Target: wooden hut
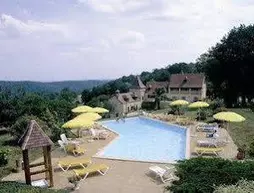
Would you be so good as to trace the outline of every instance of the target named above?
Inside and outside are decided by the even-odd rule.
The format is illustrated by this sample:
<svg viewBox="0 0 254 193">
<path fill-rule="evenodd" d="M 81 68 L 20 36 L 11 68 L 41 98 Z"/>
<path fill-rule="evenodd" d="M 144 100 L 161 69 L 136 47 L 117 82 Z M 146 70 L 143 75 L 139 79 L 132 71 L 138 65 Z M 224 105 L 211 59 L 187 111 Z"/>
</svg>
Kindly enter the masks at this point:
<svg viewBox="0 0 254 193">
<path fill-rule="evenodd" d="M 19 141 L 20 142 L 23 156 L 24 169 L 26 182 L 26 184 L 32 185 L 31 176 L 34 175 L 42 173 L 45 173 L 45 180 L 49 182 L 49 186 L 52 187 L 53 185 L 53 173 L 51 159 L 51 147 L 53 143 L 50 139 L 44 132 L 35 120 L 31 120 L 26 131 L 23 135 Z M 41 148 L 43 149 L 43 153 L 44 161 L 39 163 L 31 164 L 29 162 L 29 156 L 28 151 L 34 148 Z M 44 164 L 44 169 L 36 171 L 31 172 L 30 169 L 31 168 L 39 166 L 43 166 Z"/>
</svg>

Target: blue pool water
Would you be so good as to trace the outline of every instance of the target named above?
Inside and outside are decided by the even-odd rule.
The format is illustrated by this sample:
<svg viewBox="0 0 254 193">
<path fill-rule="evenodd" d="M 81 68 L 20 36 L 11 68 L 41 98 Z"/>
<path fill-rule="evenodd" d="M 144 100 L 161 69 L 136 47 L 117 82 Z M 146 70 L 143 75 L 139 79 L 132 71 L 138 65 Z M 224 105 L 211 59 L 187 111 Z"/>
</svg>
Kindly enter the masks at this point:
<svg viewBox="0 0 254 193">
<path fill-rule="evenodd" d="M 123 159 L 141 161 L 164 162 L 170 162 L 183 159 L 185 158 L 186 146 L 186 129 L 179 126 L 173 125 L 169 125 L 165 123 L 145 118 L 140 118 L 136 117 L 126 119 L 125 122 L 121 121 L 118 122 L 114 120 L 101 122 L 103 125 L 119 134 L 119 137 L 114 140 L 100 152 L 97 154 L 99 157 L 103 157 L 119 159 Z"/>
</svg>

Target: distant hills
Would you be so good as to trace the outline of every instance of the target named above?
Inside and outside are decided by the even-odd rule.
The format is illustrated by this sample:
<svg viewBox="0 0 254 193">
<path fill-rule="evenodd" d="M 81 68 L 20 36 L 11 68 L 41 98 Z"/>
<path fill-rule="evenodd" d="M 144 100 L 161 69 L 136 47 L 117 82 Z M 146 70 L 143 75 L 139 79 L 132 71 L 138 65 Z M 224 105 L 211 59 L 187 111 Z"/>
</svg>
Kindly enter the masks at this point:
<svg viewBox="0 0 254 193">
<path fill-rule="evenodd" d="M 25 91 L 32 92 L 58 92 L 62 90 L 64 88 L 68 88 L 73 91 L 80 93 L 81 92 L 85 89 L 91 89 L 96 86 L 102 85 L 110 81 L 108 80 L 85 80 L 81 81 L 69 81 L 49 82 L 45 82 L 25 81 L 0 81 L 0 88 L 5 88 L 10 89 L 14 91 L 18 89 L 24 89 Z"/>
</svg>

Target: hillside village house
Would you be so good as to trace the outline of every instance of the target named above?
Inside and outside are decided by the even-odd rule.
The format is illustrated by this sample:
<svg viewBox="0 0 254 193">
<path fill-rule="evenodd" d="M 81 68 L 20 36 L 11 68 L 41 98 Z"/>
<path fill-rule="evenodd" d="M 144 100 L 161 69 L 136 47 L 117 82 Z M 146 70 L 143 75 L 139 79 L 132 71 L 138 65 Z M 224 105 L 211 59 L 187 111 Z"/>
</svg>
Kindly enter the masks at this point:
<svg viewBox="0 0 254 193">
<path fill-rule="evenodd" d="M 147 82 L 146 87 L 145 97 L 145 101 L 150 102 L 154 102 L 155 100 L 156 94 L 156 90 L 159 89 L 163 89 L 165 93 L 168 93 L 168 86 L 169 82 L 168 81 L 160 82 L 152 80 L 152 81 Z"/>
<path fill-rule="evenodd" d="M 206 98 L 206 87 L 205 76 L 202 74 L 172 74 L 169 81 L 160 82 L 154 81 L 147 82 L 146 86 L 144 85 L 139 76 L 137 76 L 135 82 L 127 93 L 120 93 L 118 90 L 115 94 L 110 100 L 110 102 L 113 106 L 115 112 L 119 114 L 128 113 L 139 110 L 141 107 L 143 101 L 154 102 L 156 94 L 156 89 L 165 89 L 165 95 L 170 99 L 174 100 L 179 99 L 183 99 L 191 102 L 199 100 Z"/>
<path fill-rule="evenodd" d="M 206 93 L 207 89 L 205 80 L 205 76 L 202 74 L 172 74 L 170 78 L 168 89 L 168 95 L 172 100 L 179 99 L 187 100 L 187 101 L 191 102 L 199 100 L 206 98 Z"/>
<path fill-rule="evenodd" d="M 118 91 L 116 91 L 115 95 L 110 99 L 110 103 L 111 103 L 114 109 L 114 113 L 115 112 L 119 114 L 128 113 L 139 110 L 141 107 L 142 102 L 143 102 L 146 89 L 146 87 L 140 79 L 139 75 L 138 77 L 137 75 L 135 82 L 130 89 L 130 91 L 126 93 L 121 93 Z"/>
</svg>

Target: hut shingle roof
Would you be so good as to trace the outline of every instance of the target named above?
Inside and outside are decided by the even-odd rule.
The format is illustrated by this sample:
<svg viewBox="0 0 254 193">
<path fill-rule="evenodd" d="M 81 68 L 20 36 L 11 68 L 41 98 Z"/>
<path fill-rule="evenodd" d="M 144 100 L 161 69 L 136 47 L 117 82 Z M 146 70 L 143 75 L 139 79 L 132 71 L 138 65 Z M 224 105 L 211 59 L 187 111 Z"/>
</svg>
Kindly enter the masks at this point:
<svg viewBox="0 0 254 193">
<path fill-rule="evenodd" d="M 19 141 L 20 145 L 21 143 L 21 148 L 22 150 L 41 147 L 52 145 L 53 145 L 53 142 L 51 140 L 44 132 L 35 120 L 31 120 L 26 131 Z"/>
</svg>

